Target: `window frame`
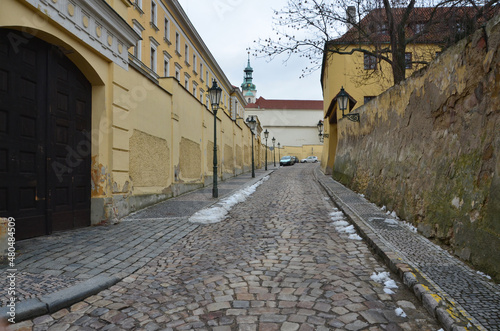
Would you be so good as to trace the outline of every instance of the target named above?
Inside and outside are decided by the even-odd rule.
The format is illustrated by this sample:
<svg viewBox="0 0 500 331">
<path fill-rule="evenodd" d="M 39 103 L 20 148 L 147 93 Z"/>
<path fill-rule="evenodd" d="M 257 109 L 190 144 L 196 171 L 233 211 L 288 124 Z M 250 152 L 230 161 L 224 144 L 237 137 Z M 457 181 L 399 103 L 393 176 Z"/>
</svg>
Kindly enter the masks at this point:
<svg viewBox="0 0 500 331">
<path fill-rule="evenodd" d="M 405 52 L 405 69 L 413 69 L 413 61 L 412 52 Z"/>
<path fill-rule="evenodd" d="M 158 7 L 158 6 L 155 1 L 156 0 L 151 0 L 151 19 L 150 23 L 153 28 L 157 31 L 159 31 L 159 29 L 157 26 Z"/>
<path fill-rule="evenodd" d="M 364 70 L 376 70 L 377 68 L 377 57 L 370 54 L 368 54 L 364 53 Z"/>
</svg>

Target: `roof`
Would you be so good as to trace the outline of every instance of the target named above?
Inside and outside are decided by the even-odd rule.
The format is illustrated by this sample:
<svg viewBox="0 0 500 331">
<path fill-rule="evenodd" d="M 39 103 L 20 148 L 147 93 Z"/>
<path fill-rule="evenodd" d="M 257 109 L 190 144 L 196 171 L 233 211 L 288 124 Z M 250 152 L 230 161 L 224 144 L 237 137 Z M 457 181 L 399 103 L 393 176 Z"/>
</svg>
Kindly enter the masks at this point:
<svg viewBox="0 0 500 331">
<path fill-rule="evenodd" d="M 414 41 L 414 43 L 443 43 L 449 38 L 455 35 L 459 29 L 466 28 L 459 26 L 465 21 L 470 22 L 476 20 L 477 26 L 485 22 L 500 10 L 498 7 L 490 7 L 484 15 L 476 17 L 477 13 L 483 8 L 481 7 L 476 8 L 470 7 L 419 7 L 413 8 L 407 22 L 406 37 L 410 38 L 421 32 L 429 22 L 435 22 L 426 28 L 429 29 Z M 329 41 L 330 44 L 346 44 L 363 42 L 368 43 L 378 42 L 383 43 L 390 43 L 390 37 L 388 31 L 387 14 L 384 8 L 379 8 L 371 11 L 358 23 L 339 38 Z M 392 12 L 396 25 L 401 23 L 407 8 L 393 8 Z"/>
<path fill-rule="evenodd" d="M 323 101 L 321 100 L 273 100 L 271 99 L 269 100 L 259 96 L 255 103 L 251 103 L 246 106 L 246 108 L 251 108 L 274 109 L 286 109 L 290 110 L 294 109 L 309 110 L 323 110 Z"/>
</svg>

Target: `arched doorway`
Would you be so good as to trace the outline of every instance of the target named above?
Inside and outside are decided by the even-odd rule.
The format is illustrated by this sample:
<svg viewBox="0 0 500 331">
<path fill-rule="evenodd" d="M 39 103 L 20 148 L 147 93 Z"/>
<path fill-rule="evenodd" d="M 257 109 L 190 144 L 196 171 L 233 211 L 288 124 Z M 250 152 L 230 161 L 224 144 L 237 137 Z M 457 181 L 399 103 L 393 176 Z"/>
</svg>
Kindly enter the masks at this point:
<svg viewBox="0 0 500 331">
<path fill-rule="evenodd" d="M 90 225 L 90 185 L 91 139 L 90 135 L 91 121 L 91 85 L 75 65 L 56 47 L 32 36 L 8 29 L 0 29 L 0 217 L 14 217 L 16 221 L 16 239 L 23 239 L 51 233 L 55 231 L 71 229 Z"/>
</svg>

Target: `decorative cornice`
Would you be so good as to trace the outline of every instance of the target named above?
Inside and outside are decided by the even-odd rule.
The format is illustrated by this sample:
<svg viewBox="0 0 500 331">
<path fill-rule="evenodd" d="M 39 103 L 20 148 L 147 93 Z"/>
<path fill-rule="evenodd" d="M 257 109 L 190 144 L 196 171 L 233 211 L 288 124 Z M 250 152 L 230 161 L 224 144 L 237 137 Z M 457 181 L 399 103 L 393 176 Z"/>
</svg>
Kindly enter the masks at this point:
<svg viewBox="0 0 500 331">
<path fill-rule="evenodd" d="M 128 49 L 136 44 L 141 38 L 127 23 L 118 13 L 103 0 L 18 0 L 22 2 L 27 2 L 81 40 L 104 56 L 124 69 L 128 69 Z"/>
</svg>

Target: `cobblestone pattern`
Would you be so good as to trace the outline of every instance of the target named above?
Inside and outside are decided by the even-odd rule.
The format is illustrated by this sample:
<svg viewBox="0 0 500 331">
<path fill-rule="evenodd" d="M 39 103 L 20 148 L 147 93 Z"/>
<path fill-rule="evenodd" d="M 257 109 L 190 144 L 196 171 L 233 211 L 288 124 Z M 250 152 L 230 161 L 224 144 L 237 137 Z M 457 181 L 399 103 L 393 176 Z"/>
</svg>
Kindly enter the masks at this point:
<svg viewBox="0 0 500 331">
<path fill-rule="evenodd" d="M 163 219 L 143 220 L 139 222 L 125 222 L 115 225 L 94 227 L 59 233 L 52 235 L 16 242 L 17 251 L 16 266 L 20 276 L 17 281 L 18 301 L 39 296 L 59 290 L 98 275 L 125 277 L 134 272 L 198 226 L 190 223 L 185 219 Z M 1 288 L 7 288 L 7 278 L 3 276 L 0 280 Z M 5 304 L 7 293 L 2 291 L 3 295 L 0 300 Z"/>
<path fill-rule="evenodd" d="M 213 203 L 211 187 L 186 194 L 142 210 L 123 219 L 121 223 L 113 225 L 84 228 L 16 242 L 16 298 L 18 302 L 58 291 L 98 275 L 116 276 L 122 278 L 131 274 L 197 227 L 197 225 L 187 222 L 187 218 L 200 209 Z M 231 193 L 251 180 L 251 175 L 244 174 L 220 183 L 220 196 Z M 7 291 L 0 291 L 0 304 L 4 307 L 8 300 Z M 0 286 L 6 288 L 7 281 L 6 277 L 0 277 Z M 257 176 L 262 176 L 269 172 L 257 171 Z M 3 275 L 7 266 L 0 266 Z"/>
<path fill-rule="evenodd" d="M 312 165 L 305 164 L 280 169 L 271 175 L 246 202 L 236 205 L 223 222 L 200 226 L 142 268 L 116 285 L 69 308 L 25 322 L 17 326 L 42 330 L 210 330 L 218 331 L 247 330 L 437 330 L 438 326 L 412 294 L 397 280 L 399 287 L 394 295 L 386 294 L 382 285 L 370 280 L 371 273 L 389 270 L 370 252 L 366 243 L 338 234 L 332 227 L 329 214 L 334 208 L 312 178 Z M 402 307 L 407 317 L 398 316 L 394 310 Z"/>
<path fill-rule="evenodd" d="M 327 184 L 343 202 L 347 203 L 352 210 L 385 241 L 386 245 L 390 247 L 402 257 L 404 262 L 419 270 L 425 275 L 427 280 L 434 284 L 439 295 L 459 304 L 468 314 L 478 327 L 487 330 L 500 330 L 500 286 L 488 281 L 458 259 L 454 257 L 437 245 L 420 235 L 412 232 L 400 225 L 390 225 L 383 221 L 391 217 L 381 212 L 378 207 L 362 198 L 339 183 L 329 179 Z M 352 201 L 359 201 L 353 204 Z"/>
</svg>

